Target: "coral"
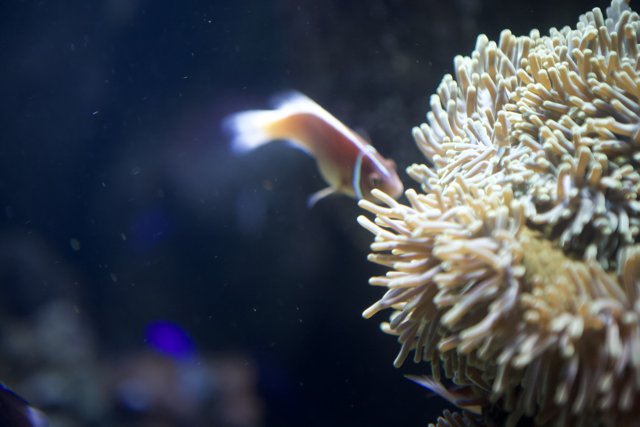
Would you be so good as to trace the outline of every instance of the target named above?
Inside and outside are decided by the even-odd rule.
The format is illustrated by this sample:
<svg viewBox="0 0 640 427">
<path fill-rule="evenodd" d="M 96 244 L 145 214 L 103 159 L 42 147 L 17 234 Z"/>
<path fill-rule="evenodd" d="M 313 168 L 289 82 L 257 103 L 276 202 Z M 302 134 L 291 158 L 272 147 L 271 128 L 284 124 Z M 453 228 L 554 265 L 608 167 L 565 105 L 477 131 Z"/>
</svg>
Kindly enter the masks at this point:
<svg viewBox="0 0 640 427">
<path fill-rule="evenodd" d="M 369 259 L 390 269 L 384 276 L 370 278 L 371 285 L 389 288 L 381 299 L 363 313 L 368 318 L 385 308 L 394 310 L 382 330 L 397 336 L 402 347 L 394 364 L 400 367 L 413 352 L 413 361 L 430 363 L 432 377 L 444 376 L 486 398 L 483 416 L 488 424 L 494 412 L 506 414 L 506 425 L 515 425 L 525 416 L 538 425 L 629 426 L 640 413 L 640 178 L 638 168 L 640 161 L 640 18 L 623 0 L 614 0 L 604 16 L 598 7 L 580 17 L 575 28 L 553 29 L 544 37 L 536 30 L 518 38 L 506 29 L 497 44 L 481 34 L 471 56 L 454 59 L 455 76 L 446 75 L 431 99 L 427 122 L 413 129 L 413 137 L 428 163 L 409 166 L 408 174 L 419 183 L 422 191 L 406 190 L 406 205 L 375 189 L 376 203 L 361 201 L 359 206 L 376 215 L 373 221 L 362 215 L 358 222 L 375 235 Z M 451 413 L 438 420 L 438 425 L 472 425 Z"/>
</svg>

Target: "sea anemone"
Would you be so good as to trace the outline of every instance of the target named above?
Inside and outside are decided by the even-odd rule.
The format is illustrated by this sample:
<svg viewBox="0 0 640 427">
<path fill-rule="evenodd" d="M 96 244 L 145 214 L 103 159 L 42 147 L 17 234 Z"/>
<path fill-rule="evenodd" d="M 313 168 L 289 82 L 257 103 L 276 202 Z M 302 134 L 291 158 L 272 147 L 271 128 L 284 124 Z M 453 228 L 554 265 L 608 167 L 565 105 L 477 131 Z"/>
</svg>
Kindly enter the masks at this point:
<svg viewBox="0 0 640 427">
<path fill-rule="evenodd" d="M 398 337 L 401 349 L 394 363 L 399 368 L 413 352 L 413 361 L 430 363 L 432 376 L 438 381 L 442 375 L 487 400 L 482 414 L 488 424 L 497 412 L 506 416 L 505 425 L 516 425 L 524 416 L 538 425 L 579 426 L 636 426 L 640 400 L 640 180 L 640 17 L 622 0 L 613 0 L 605 15 L 597 8 L 581 16 L 575 28 L 553 29 L 544 37 L 535 29 L 527 36 L 515 36 L 508 30 L 503 31 L 497 44 L 481 34 L 470 57 L 455 57 L 455 75 L 446 75 L 431 99 L 427 122 L 413 129 L 413 137 L 428 163 L 410 165 L 406 172 L 419 183 L 422 191 L 406 190 L 406 205 L 376 190 L 377 204 L 362 200 L 359 205 L 376 216 L 373 221 L 362 215 L 358 222 L 375 235 L 369 259 L 390 269 L 384 276 L 370 278 L 370 285 L 388 287 L 383 297 L 364 312 L 366 319 L 387 308 L 394 310 L 382 330 Z M 446 414 L 437 425 L 467 425 L 463 415 Z"/>
</svg>

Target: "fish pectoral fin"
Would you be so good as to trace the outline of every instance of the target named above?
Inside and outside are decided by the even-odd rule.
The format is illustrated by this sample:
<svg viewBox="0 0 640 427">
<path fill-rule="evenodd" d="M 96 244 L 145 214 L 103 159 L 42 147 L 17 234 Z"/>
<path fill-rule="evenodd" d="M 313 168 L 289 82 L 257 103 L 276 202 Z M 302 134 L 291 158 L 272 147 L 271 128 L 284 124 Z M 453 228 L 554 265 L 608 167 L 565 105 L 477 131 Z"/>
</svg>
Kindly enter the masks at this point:
<svg viewBox="0 0 640 427">
<path fill-rule="evenodd" d="M 327 187 L 314 193 L 308 198 L 307 204 L 308 208 L 312 208 L 316 203 L 322 199 L 335 193 L 336 189 L 332 187 Z"/>
</svg>

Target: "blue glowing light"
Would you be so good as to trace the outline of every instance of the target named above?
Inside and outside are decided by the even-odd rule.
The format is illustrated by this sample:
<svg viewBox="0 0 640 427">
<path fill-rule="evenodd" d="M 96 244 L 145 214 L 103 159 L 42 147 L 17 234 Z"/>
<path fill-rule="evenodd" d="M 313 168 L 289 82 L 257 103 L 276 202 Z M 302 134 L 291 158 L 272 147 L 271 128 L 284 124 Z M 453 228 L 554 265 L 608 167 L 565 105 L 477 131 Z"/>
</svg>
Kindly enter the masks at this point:
<svg viewBox="0 0 640 427">
<path fill-rule="evenodd" d="M 183 328 L 173 322 L 160 320 L 152 322 L 146 326 L 145 337 L 148 344 L 156 351 L 177 359 L 184 359 L 193 355 L 195 350 L 193 341 Z"/>
</svg>

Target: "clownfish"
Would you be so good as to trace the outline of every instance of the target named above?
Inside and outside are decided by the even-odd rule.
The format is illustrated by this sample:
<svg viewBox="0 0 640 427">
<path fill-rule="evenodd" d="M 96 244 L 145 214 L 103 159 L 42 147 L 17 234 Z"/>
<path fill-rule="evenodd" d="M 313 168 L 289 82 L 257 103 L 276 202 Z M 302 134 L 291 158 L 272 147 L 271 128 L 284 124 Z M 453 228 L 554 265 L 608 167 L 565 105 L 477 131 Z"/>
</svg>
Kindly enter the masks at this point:
<svg viewBox="0 0 640 427">
<path fill-rule="evenodd" d="M 475 415 L 481 415 L 483 406 L 489 403 L 486 399 L 476 396 L 471 388 L 462 386 L 452 390 L 448 389 L 440 382 L 430 377 L 426 376 L 405 375 L 406 378 L 418 384 L 444 399 L 450 403 Z"/>
<path fill-rule="evenodd" d="M 273 110 L 253 110 L 236 113 L 226 118 L 223 124 L 231 135 L 231 149 L 241 154 L 274 140 L 286 140 L 315 158 L 320 172 L 329 186 L 309 196 L 308 206 L 312 206 L 325 197 L 335 193 L 347 195 L 359 199 L 372 199 L 371 190 L 377 188 L 397 199 L 403 192 L 403 185 L 397 173 L 395 164 L 392 160 L 382 157 L 372 145 L 357 133 L 346 126 L 318 104 L 303 94 L 292 92 L 280 97 Z"/>
</svg>

